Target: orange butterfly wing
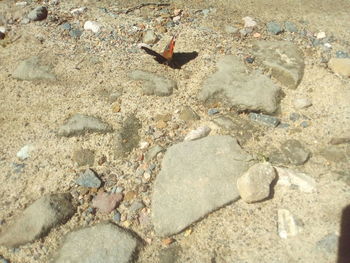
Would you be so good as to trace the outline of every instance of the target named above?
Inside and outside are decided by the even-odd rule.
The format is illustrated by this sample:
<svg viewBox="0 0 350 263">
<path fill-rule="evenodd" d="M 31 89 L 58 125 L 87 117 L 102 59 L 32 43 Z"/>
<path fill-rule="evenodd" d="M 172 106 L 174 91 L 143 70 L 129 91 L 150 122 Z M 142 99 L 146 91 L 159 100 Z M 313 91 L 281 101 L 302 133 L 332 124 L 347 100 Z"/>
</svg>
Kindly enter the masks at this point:
<svg viewBox="0 0 350 263">
<path fill-rule="evenodd" d="M 162 54 L 162 55 L 166 60 L 170 61 L 172 59 L 173 55 L 174 49 L 176 38 L 176 36 L 173 36 L 173 37 L 169 43 L 164 50 Z"/>
</svg>

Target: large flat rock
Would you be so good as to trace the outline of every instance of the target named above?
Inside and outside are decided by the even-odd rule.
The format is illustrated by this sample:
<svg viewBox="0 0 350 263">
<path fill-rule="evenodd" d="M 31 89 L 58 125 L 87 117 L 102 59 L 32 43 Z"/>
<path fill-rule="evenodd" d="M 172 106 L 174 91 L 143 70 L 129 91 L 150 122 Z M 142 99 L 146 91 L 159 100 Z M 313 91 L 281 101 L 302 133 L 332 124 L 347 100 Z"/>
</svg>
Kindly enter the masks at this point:
<svg viewBox="0 0 350 263">
<path fill-rule="evenodd" d="M 219 101 L 230 107 L 234 107 L 239 110 L 260 111 L 266 113 L 271 113 L 275 112 L 278 106 L 278 102 L 279 88 L 275 85 L 271 79 L 255 71 L 254 71 L 249 74 L 248 75 L 246 65 L 235 56 L 230 55 L 221 58 L 217 65 L 218 70 L 205 81 L 198 97 L 203 102 Z"/>
<path fill-rule="evenodd" d="M 295 89 L 299 84 L 303 76 L 304 70 L 304 58 L 302 53 L 295 44 L 287 41 L 256 41 L 253 46 L 254 53 L 262 62 L 266 67 L 270 69 L 273 77 L 289 88 Z"/>
<path fill-rule="evenodd" d="M 33 241 L 46 235 L 51 229 L 59 224 L 65 223 L 75 212 L 75 208 L 71 202 L 71 196 L 68 192 L 63 194 L 53 194 L 44 196 L 36 201 L 23 211 L 23 213 L 16 218 L 13 222 L 10 222 L 9 226 L 5 225 L 2 229 L 2 233 L 0 235 L 0 244 L 9 247 L 16 247 L 27 243 Z"/>
<path fill-rule="evenodd" d="M 130 262 L 137 246 L 137 239 L 132 235 L 123 229 L 111 223 L 100 223 L 100 224 L 71 232 L 67 235 L 55 261 L 57 263 L 65 263 L 69 262 L 74 263 L 125 263 Z"/>
<path fill-rule="evenodd" d="M 227 136 L 210 136 L 199 140 L 184 142 L 174 145 L 167 150 L 162 163 L 162 168 L 155 181 L 152 202 L 152 219 L 156 233 L 161 236 L 165 236 L 175 234 L 183 230 L 191 224 L 197 221 L 209 213 L 225 205 L 238 199 L 239 195 L 236 186 L 236 182 L 239 176 L 247 170 L 250 156 L 242 150 L 234 138 Z"/>
</svg>

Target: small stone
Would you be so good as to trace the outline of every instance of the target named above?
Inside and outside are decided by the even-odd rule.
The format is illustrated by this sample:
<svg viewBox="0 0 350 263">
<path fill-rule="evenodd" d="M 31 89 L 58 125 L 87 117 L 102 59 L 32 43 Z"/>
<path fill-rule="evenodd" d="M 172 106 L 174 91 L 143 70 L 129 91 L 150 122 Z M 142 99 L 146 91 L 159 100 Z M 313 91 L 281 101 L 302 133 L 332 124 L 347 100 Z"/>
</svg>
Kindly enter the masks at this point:
<svg viewBox="0 0 350 263">
<path fill-rule="evenodd" d="M 100 31 L 101 25 L 98 23 L 94 21 L 86 21 L 84 24 L 84 30 L 89 30 L 93 32 L 94 33 L 98 33 Z"/>
<path fill-rule="evenodd" d="M 160 250 L 159 255 L 159 263 L 176 263 L 178 260 L 182 251 L 181 246 L 177 245 L 172 245 L 164 249 Z"/>
<path fill-rule="evenodd" d="M 95 198 L 92 201 L 92 207 L 97 208 L 100 212 L 105 213 L 109 213 L 113 211 L 120 203 L 123 199 L 123 195 L 120 193 L 113 193 L 109 194 L 103 191 L 99 191 Z"/>
<path fill-rule="evenodd" d="M 319 32 L 316 34 L 316 38 L 319 39 L 324 39 L 326 37 L 326 33 L 324 32 Z"/>
<path fill-rule="evenodd" d="M 331 58 L 329 62 L 328 61 L 328 65 L 330 68 L 334 73 L 342 75 L 346 77 L 350 77 L 350 58 Z"/>
<path fill-rule="evenodd" d="M 25 164 L 21 163 L 12 163 L 12 168 L 13 168 L 15 173 L 20 173 L 22 172 L 24 167 L 25 167 Z"/>
<path fill-rule="evenodd" d="M 307 121 L 302 121 L 300 124 L 300 125 L 302 128 L 306 128 L 310 126 L 309 122 Z"/>
<path fill-rule="evenodd" d="M 77 184 L 84 187 L 93 188 L 99 188 L 101 185 L 101 181 L 96 175 L 94 171 L 90 169 L 86 169 L 83 173 L 80 173 L 80 175 L 75 182 Z"/>
<path fill-rule="evenodd" d="M 126 193 L 124 197 L 124 201 L 130 201 L 134 199 L 137 195 L 137 192 L 133 191 L 130 191 Z"/>
<path fill-rule="evenodd" d="M 239 30 L 238 28 L 228 25 L 226 25 L 225 28 L 225 32 L 229 34 L 234 34 L 238 32 Z"/>
<path fill-rule="evenodd" d="M 60 27 L 65 30 L 71 30 L 72 27 L 70 23 L 67 22 L 62 24 L 61 23 Z"/>
<path fill-rule="evenodd" d="M 302 229 L 300 225 L 288 209 L 278 209 L 278 232 L 279 236 L 283 239 L 285 239 L 289 237 L 295 236 L 299 233 L 300 233 Z"/>
<path fill-rule="evenodd" d="M 142 141 L 139 143 L 140 149 L 145 149 L 149 147 L 149 143 L 146 141 Z"/>
<path fill-rule="evenodd" d="M 129 211 L 131 214 L 135 214 L 140 210 L 145 207 L 145 204 L 141 201 L 134 201 L 130 206 Z"/>
<path fill-rule="evenodd" d="M 245 58 L 246 62 L 251 64 L 252 63 L 254 62 L 255 58 L 253 57 L 249 57 Z"/>
<path fill-rule="evenodd" d="M 20 150 L 21 151 L 18 151 L 16 155 L 17 155 L 17 156 L 20 160 L 24 160 L 28 158 L 29 158 L 30 154 L 30 151 L 31 153 L 34 149 L 34 146 L 32 145 L 27 145 L 23 146 Z"/>
<path fill-rule="evenodd" d="M 51 71 L 50 67 L 42 64 L 41 62 L 41 58 L 37 57 L 38 56 L 34 56 L 20 62 L 19 64 L 13 72 L 12 75 L 13 78 L 21 80 L 55 80 L 56 78 L 54 74 Z"/>
<path fill-rule="evenodd" d="M 294 23 L 287 21 L 285 23 L 285 29 L 289 32 L 294 33 L 298 32 L 298 29 Z"/>
<path fill-rule="evenodd" d="M 162 240 L 162 244 L 165 246 L 169 246 L 171 244 L 175 242 L 175 239 L 170 237 L 168 238 L 166 238 Z"/>
<path fill-rule="evenodd" d="M 303 109 L 311 106 L 312 105 L 312 101 L 306 98 L 296 98 L 298 99 L 294 99 L 293 103 L 295 108 L 298 109 Z"/>
<path fill-rule="evenodd" d="M 157 154 L 165 150 L 164 149 L 164 148 L 158 145 L 154 145 L 156 146 L 153 146 L 149 149 L 145 155 L 145 160 L 146 162 L 150 162 L 154 157 L 156 157 Z"/>
<path fill-rule="evenodd" d="M 120 104 L 115 104 L 112 108 L 113 113 L 117 113 L 121 111 L 121 107 Z"/>
<path fill-rule="evenodd" d="M 254 27 L 258 24 L 250 17 L 248 16 L 241 19 L 244 21 L 244 26 L 245 28 L 250 27 Z"/>
<path fill-rule="evenodd" d="M 76 8 L 71 10 L 70 13 L 74 15 L 78 15 L 86 11 L 87 9 L 87 7 L 79 7 L 81 8 Z"/>
<path fill-rule="evenodd" d="M 237 183 L 237 188 L 241 197 L 245 202 L 250 203 L 261 201 L 269 197 L 270 193 L 270 186 L 272 182 L 276 177 L 276 173 L 274 169 L 271 164 L 267 163 L 258 163 L 249 168 L 247 172 L 245 172 L 242 176 L 238 178 Z"/>
<path fill-rule="evenodd" d="M 201 119 L 200 118 L 198 114 L 189 106 L 185 106 L 181 111 L 179 115 L 179 118 L 184 121 L 188 121 L 186 122 L 193 121 Z"/>
<path fill-rule="evenodd" d="M 91 116 L 80 114 L 75 114 L 66 121 L 65 124 L 60 127 L 58 131 L 58 135 L 67 137 L 74 136 L 82 135 L 86 133 L 87 132 L 96 132 L 103 133 L 110 132 L 112 131 L 112 127 L 108 124 L 103 122 L 98 118 Z"/>
<path fill-rule="evenodd" d="M 348 53 L 343 51 L 337 51 L 336 54 L 336 58 L 349 58 L 350 57 Z"/>
<path fill-rule="evenodd" d="M 173 22 L 177 23 L 181 20 L 181 16 L 176 16 L 174 17 L 173 17 L 172 21 L 173 19 Z"/>
<path fill-rule="evenodd" d="M 93 166 L 95 157 L 94 151 L 93 151 L 89 149 L 81 149 L 74 151 L 72 158 L 78 165 L 78 166 L 82 166 L 86 165 Z"/>
<path fill-rule="evenodd" d="M 284 155 L 291 164 L 297 165 L 301 165 L 303 164 L 309 159 L 310 155 L 310 151 L 304 148 L 300 142 L 296 140 L 292 139 L 285 141 L 281 146 L 281 150 Z"/>
<path fill-rule="evenodd" d="M 298 120 L 299 118 L 300 120 L 301 115 L 298 113 L 293 112 L 293 113 L 290 114 L 289 119 L 294 122 Z"/>
<path fill-rule="evenodd" d="M 81 30 L 77 29 L 73 29 L 69 31 L 69 35 L 74 38 L 80 38 L 80 37 L 83 33 Z"/>
<path fill-rule="evenodd" d="M 211 129 L 207 126 L 202 126 L 196 129 L 191 131 L 185 136 L 184 141 L 190 141 L 199 139 L 205 137 L 210 134 Z"/>
<path fill-rule="evenodd" d="M 167 127 L 167 123 L 163 120 L 159 120 L 158 122 L 157 120 L 156 127 L 159 129 L 163 129 Z"/>
<path fill-rule="evenodd" d="M 260 123 L 268 126 L 275 127 L 280 123 L 280 120 L 278 118 L 268 115 L 255 113 L 251 112 L 253 113 L 249 113 L 249 117 L 250 119 Z"/>
<path fill-rule="evenodd" d="M 72 195 L 65 193 L 61 194 L 54 194 L 46 195 L 37 200 L 26 208 L 21 215 L 14 219 L 10 225 L 2 228 L 3 230 L 0 235 L 0 244 L 9 247 L 16 247 L 38 239 L 48 234 L 53 227 L 66 222 L 72 217 L 76 209 L 71 203 Z"/>
<path fill-rule="evenodd" d="M 147 30 L 144 35 L 143 38 L 143 43 L 150 44 L 154 44 L 159 40 L 157 36 L 156 35 L 153 30 Z"/>
<path fill-rule="evenodd" d="M 41 6 L 34 9 L 30 12 L 29 11 L 28 18 L 32 21 L 39 21 L 43 20 L 47 18 L 48 12 L 47 8 L 43 6 Z"/>
<path fill-rule="evenodd" d="M 219 113 L 220 111 L 218 109 L 212 108 L 208 110 L 208 115 L 214 115 Z"/>
<path fill-rule="evenodd" d="M 208 9 L 203 9 L 202 12 L 203 15 L 206 16 L 210 13 L 210 10 Z"/>
<path fill-rule="evenodd" d="M 319 250 L 324 251 L 328 253 L 334 254 L 337 252 L 339 243 L 339 236 L 335 235 L 337 234 L 332 233 L 325 236 L 320 240 L 316 243 L 316 246 Z"/>
<path fill-rule="evenodd" d="M 311 177 L 304 173 L 291 170 L 291 169 L 279 167 L 275 167 L 276 170 L 279 178 L 277 184 L 290 187 L 297 187 L 297 189 L 303 192 L 310 193 L 314 192 L 316 188 L 316 181 Z"/>
<path fill-rule="evenodd" d="M 277 35 L 283 32 L 283 31 L 282 27 L 276 22 L 272 21 L 270 22 L 268 22 L 266 26 L 267 26 L 268 33 L 269 32 L 273 34 L 273 35 Z"/>
<path fill-rule="evenodd" d="M 113 220 L 117 222 L 118 223 L 120 223 L 121 219 L 121 215 L 119 211 L 116 211 L 113 217 Z"/>
</svg>

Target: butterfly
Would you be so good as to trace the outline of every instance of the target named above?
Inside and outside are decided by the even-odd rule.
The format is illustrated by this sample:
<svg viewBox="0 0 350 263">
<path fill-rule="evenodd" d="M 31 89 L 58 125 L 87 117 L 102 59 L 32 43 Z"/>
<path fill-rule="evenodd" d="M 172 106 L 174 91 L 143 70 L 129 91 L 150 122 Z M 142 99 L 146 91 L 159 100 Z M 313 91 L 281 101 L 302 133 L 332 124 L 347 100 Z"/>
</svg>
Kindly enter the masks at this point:
<svg viewBox="0 0 350 263">
<path fill-rule="evenodd" d="M 174 35 L 171 40 L 165 48 L 162 54 L 160 54 L 145 46 L 141 46 L 141 49 L 145 50 L 146 53 L 150 55 L 154 56 L 154 59 L 161 64 L 165 64 L 170 66 L 174 63 L 173 59 L 175 42 L 176 42 L 176 36 Z"/>
</svg>

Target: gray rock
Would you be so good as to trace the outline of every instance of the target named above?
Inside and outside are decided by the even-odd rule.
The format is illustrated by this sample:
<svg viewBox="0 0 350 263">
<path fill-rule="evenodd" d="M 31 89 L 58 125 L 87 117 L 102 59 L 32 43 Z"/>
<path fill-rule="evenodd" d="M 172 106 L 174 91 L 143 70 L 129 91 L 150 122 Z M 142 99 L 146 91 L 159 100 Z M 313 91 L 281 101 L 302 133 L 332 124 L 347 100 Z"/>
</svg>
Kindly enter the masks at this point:
<svg viewBox="0 0 350 263">
<path fill-rule="evenodd" d="M 83 33 L 84 32 L 78 29 L 73 29 L 69 31 L 69 35 L 74 38 L 80 38 L 80 37 Z"/>
<path fill-rule="evenodd" d="M 271 116 L 263 114 L 251 113 L 249 113 L 249 117 L 250 119 L 260 123 L 268 126 L 275 127 L 280 123 L 280 120 L 278 118 Z"/>
<path fill-rule="evenodd" d="M 223 103 L 230 107 L 235 107 L 240 110 L 245 110 L 260 111 L 268 113 L 273 113 L 277 108 L 277 99 L 280 89 L 267 77 L 257 72 L 252 72 L 250 75 L 246 73 L 247 69 L 243 62 L 236 57 L 231 55 L 221 58 L 217 65 L 218 70 L 206 80 L 198 96 L 201 101 L 208 102 L 218 101 Z"/>
<path fill-rule="evenodd" d="M 63 29 L 66 30 L 70 30 L 72 27 L 70 23 L 66 22 L 67 23 L 63 23 L 62 25 L 59 26 Z"/>
<path fill-rule="evenodd" d="M 74 162 L 75 162 L 79 165 L 77 166 L 82 166 L 87 165 L 92 166 L 94 165 L 95 155 L 94 151 L 93 151 L 89 149 L 79 149 L 75 151 L 74 152 L 72 158 Z"/>
<path fill-rule="evenodd" d="M 135 115 L 129 115 L 124 122 L 120 130 L 117 132 L 116 137 L 116 146 L 115 151 L 116 157 L 124 157 L 129 153 L 135 148 L 138 147 L 139 141 L 140 141 L 140 137 L 138 133 L 138 131 L 142 126 L 142 125 L 138 118 L 137 119 Z"/>
<path fill-rule="evenodd" d="M 282 27 L 276 22 L 272 21 L 270 22 L 268 22 L 266 26 L 267 26 L 267 30 L 268 32 L 273 34 L 276 35 L 282 33 L 283 31 Z"/>
<path fill-rule="evenodd" d="M 334 254 L 337 252 L 338 248 L 339 238 L 340 237 L 333 233 L 325 236 L 320 240 L 316 243 L 316 246 L 319 250 Z"/>
<path fill-rule="evenodd" d="M 284 25 L 285 25 L 285 29 L 289 32 L 294 33 L 298 32 L 298 29 L 295 24 L 289 21 L 286 21 Z"/>
<path fill-rule="evenodd" d="M 247 172 L 245 172 L 242 176 L 238 178 L 237 183 L 237 188 L 241 197 L 245 202 L 250 203 L 257 202 L 266 199 L 270 194 L 270 185 L 276 177 L 276 172 L 270 163 L 258 163 L 249 168 Z"/>
<path fill-rule="evenodd" d="M 306 128 L 310 126 L 310 123 L 307 121 L 302 121 L 300 124 L 300 125 L 302 128 Z"/>
<path fill-rule="evenodd" d="M 159 254 L 159 263 L 175 263 L 180 261 L 178 261 L 179 257 L 179 253 L 180 254 L 182 250 L 180 246 L 178 245 L 173 245 L 169 247 L 161 250 Z"/>
<path fill-rule="evenodd" d="M 281 150 L 284 155 L 288 161 L 292 164 L 297 165 L 301 165 L 303 164 L 309 159 L 310 155 L 310 151 L 304 148 L 300 142 L 296 140 L 292 139 L 285 141 L 281 146 Z"/>
<path fill-rule="evenodd" d="M 199 120 L 200 118 L 196 112 L 189 106 L 185 106 L 181 111 L 179 115 L 179 118 L 184 121 L 192 121 Z"/>
<path fill-rule="evenodd" d="M 47 8 L 44 6 L 39 6 L 41 7 L 37 7 L 30 12 L 29 11 L 28 17 L 30 20 L 35 21 L 39 21 L 43 20 L 47 18 L 48 12 Z"/>
<path fill-rule="evenodd" d="M 344 162 L 349 161 L 350 155 L 349 157 L 346 151 L 347 150 L 345 146 L 339 145 L 331 145 L 325 148 L 320 151 L 321 156 L 322 156 L 326 159 L 331 162 Z"/>
<path fill-rule="evenodd" d="M 0 244 L 9 247 L 16 247 L 38 239 L 46 235 L 54 227 L 60 224 L 66 223 L 75 212 L 75 208 L 71 202 L 71 195 L 67 193 L 62 194 L 56 194 L 46 195 L 37 200 L 27 208 L 8 226 L 3 226 L 0 236 Z"/>
<path fill-rule="evenodd" d="M 99 188 L 101 185 L 101 181 L 96 175 L 94 171 L 90 169 L 86 169 L 84 172 L 80 173 L 79 177 L 77 178 L 76 183 L 77 184 L 84 187 L 93 188 Z"/>
<path fill-rule="evenodd" d="M 143 89 L 143 94 L 148 95 L 152 95 L 154 94 L 160 96 L 168 96 L 172 94 L 174 89 L 178 88 L 177 87 L 177 83 L 173 80 L 168 79 L 157 75 L 156 74 L 143 71 L 139 70 L 135 70 L 130 74 L 129 75 L 130 78 L 136 80 L 140 80 L 144 81 L 142 89 Z"/>
<path fill-rule="evenodd" d="M 145 156 L 145 160 L 146 162 L 150 162 L 153 158 L 157 156 L 157 154 L 165 150 L 164 149 L 164 148 L 158 145 L 156 145 L 152 146 L 146 153 Z"/>
<path fill-rule="evenodd" d="M 238 28 L 228 25 L 226 25 L 225 28 L 225 32 L 229 34 L 234 34 L 238 32 L 239 30 Z"/>
<path fill-rule="evenodd" d="M 85 134 L 87 132 L 92 132 L 105 133 L 110 132 L 114 129 L 108 124 L 103 122 L 98 118 L 91 116 L 80 114 L 75 114 L 67 120 L 65 124 L 60 127 L 58 131 L 58 135 L 68 137 L 73 136 L 77 136 Z"/>
<path fill-rule="evenodd" d="M 154 44 L 158 41 L 158 37 L 156 35 L 153 30 L 147 30 L 144 35 L 143 38 L 143 43 L 150 44 Z"/>
<path fill-rule="evenodd" d="M 312 101 L 307 98 L 298 98 L 294 99 L 293 103 L 295 108 L 298 109 L 303 109 L 311 106 L 312 105 Z"/>
<path fill-rule="evenodd" d="M 237 191 L 235 183 L 237 179 L 248 167 L 248 162 L 251 158 L 248 154 L 244 152 L 233 138 L 229 136 L 210 136 L 199 140 L 184 142 L 171 146 L 167 151 L 163 159 L 161 171 L 156 178 L 152 200 L 152 219 L 156 233 L 160 236 L 165 236 L 178 233 L 207 214 L 225 205 L 238 199 L 239 195 Z"/>
<path fill-rule="evenodd" d="M 21 62 L 20 63 L 16 68 L 12 74 L 12 77 L 16 79 L 23 80 L 55 80 L 56 76 L 52 73 L 50 72 L 50 68 L 49 66 L 41 65 L 40 58 L 36 56 L 33 56 Z"/>
<path fill-rule="evenodd" d="M 298 113 L 294 112 L 290 114 L 289 119 L 294 122 L 298 120 L 299 118 L 300 120 L 301 115 Z"/>
<path fill-rule="evenodd" d="M 341 51 L 336 51 L 336 58 L 350 58 L 350 56 L 347 52 Z"/>
<path fill-rule="evenodd" d="M 111 223 L 100 223 L 100 224 L 71 232 L 66 237 L 58 253 L 55 263 L 65 263 L 69 262 L 80 263 L 126 263 L 131 261 L 137 247 L 138 242 L 135 237 L 121 228 Z"/>
<path fill-rule="evenodd" d="M 255 55 L 259 58 L 265 66 L 271 70 L 271 75 L 284 85 L 290 88 L 295 89 L 299 84 L 303 76 L 304 70 L 304 60 L 302 52 L 298 49 L 296 45 L 290 42 L 286 41 L 256 41 L 253 46 L 253 51 Z"/>
<path fill-rule="evenodd" d="M 208 110 L 208 115 L 214 115 L 219 113 L 220 111 L 218 109 L 212 108 Z"/>
<path fill-rule="evenodd" d="M 258 138 L 263 132 L 261 126 L 256 125 L 250 121 L 234 114 L 229 114 L 224 116 L 220 116 L 214 119 L 213 122 L 220 126 L 223 129 L 228 131 L 233 137 L 237 139 L 240 145 L 243 145 L 253 138 Z"/>
</svg>

